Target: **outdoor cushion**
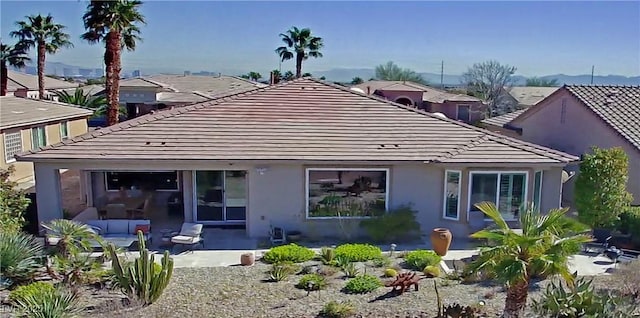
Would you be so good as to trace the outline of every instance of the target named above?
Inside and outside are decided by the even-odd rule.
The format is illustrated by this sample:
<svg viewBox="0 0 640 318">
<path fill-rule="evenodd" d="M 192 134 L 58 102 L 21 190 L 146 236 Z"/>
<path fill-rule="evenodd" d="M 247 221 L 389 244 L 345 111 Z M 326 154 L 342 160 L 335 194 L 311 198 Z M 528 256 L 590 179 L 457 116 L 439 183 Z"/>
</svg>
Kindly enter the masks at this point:
<svg viewBox="0 0 640 318">
<path fill-rule="evenodd" d="M 136 227 L 139 225 L 145 225 L 149 227 L 150 230 L 150 220 L 129 220 L 128 228 L 128 232 L 127 233 L 136 235 L 137 233 Z"/>
<path fill-rule="evenodd" d="M 150 229 L 150 226 L 148 225 L 139 224 L 135 226 L 134 232 L 137 236 L 138 231 L 142 231 L 143 234 L 149 233 Z"/>
<path fill-rule="evenodd" d="M 187 245 L 191 244 L 195 244 L 201 241 L 199 236 L 191 236 L 179 235 L 171 238 L 171 242 L 177 244 L 187 244 Z"/>
<path fill-rule="evenodd" d="M 93 227 L 99 228 L 101 229 L 100 234 L 104 234 L 104 233 L 108 232 L 108 222 L 105 220 L 89 220 L 84 223 L 86 224 Z"/>
<path fill-rule="evenodd" d="M 183 223 L 180 233 L 180 236 L 198 236 L 201 234 L 202 230 L 202 224 L 190 223 Z"/>
<path fill-rule="evenodd" d="M 112 234 L 130 234 L 133 232 L 129 230 L 129 220 L 126 220 L 115 219 L 111 220 L 108 220 L 108 228 L 107 233 Z"/>
</svg>

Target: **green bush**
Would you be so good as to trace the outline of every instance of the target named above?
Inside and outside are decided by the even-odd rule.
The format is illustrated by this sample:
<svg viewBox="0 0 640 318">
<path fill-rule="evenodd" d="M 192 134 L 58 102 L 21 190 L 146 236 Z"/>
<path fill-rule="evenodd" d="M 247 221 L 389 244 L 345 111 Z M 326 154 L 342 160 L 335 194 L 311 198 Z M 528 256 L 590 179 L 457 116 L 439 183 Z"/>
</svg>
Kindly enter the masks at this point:
<svg viewBox="0 0 640 318">
<path fill-rule="evenodd" d="M 379 278 L 368 274 L 364 274 L 356 277 L 348 281 L 344 288 L 345 293 L 359 294 L 368 293 L 373 291 L 380 287 L 384 286 L 383 285 Z"/>
<path fill-rule="evenodd" d="M 335 250 L 336 258 L 343 258 L 351 262 L 362 262 L 382 257 L 382 253 L 381 249 L 375 246 L 368 244 L 344 244 L 339 246 Z"/>
<path fill-rule="evenodd" d="M 439 264 L 442 258 L 433 251 L 429 250 L 416 250 L 408 253 L 405 257 L 405 261 L 408 266 L 412 269 L 419 271 L 424 270 L 428 266 L 434 266 Z"/>
<path fill-rule="evenodd" d="M 43 246 L 31 235 L 21 232 L 12 233 L 10 232 L 0 232 L 0 276 L 3 281 L 0 281 L 0 285 L 10 285 L 21 282 L 30 280 L 38 269 L 42 266 Z"/>
<path fill-rule="evenodd" d="M 640 207 L 630 207 L 620 215 L 620 220 L 618 226 L 618 230 L 624 234 L 631 234 L 634 239 L 640 240 Z"/>
<path fill-rule="evenodd" d="M 15 233 L 20 232 L 25 223 L 24 214 L 30 202 L 30 200 L 24 195 L 24 191 L 18 189 L 17 183 L 9 179 L 14 171 L 14 167 L 10 165 L 8 169 L 0 169 L 0 232 L 5 233 Z"/>
<path fill-rule="evenodd" d="M 394 277 L 398 275 L 398 273 L 395 269 L 391 268 L 387 268 L 386 270 L 385 268 L 384 275 L 386 277 Z"/>
<path fill-rule="evenodd" d="M 302 289 L 309 291 L 324 289 L 327 285 L 327 283 L 324 276 L 315 273 L 313 274 L 309 274 L 302 276 L 298 283 L 296 286 L 297 288 Z"/>
<path fill-rule="evenodd" d="M 19 300 L 22 300 L 33 295 L 37 295 L 38 293 L 53 292 L 56 288 L 52 284 L 45 282 L 35 282 L 30 284 L 20 286 L 10 292 L 9 296 L 9 300 L 13 303 Z"/>
<path fill-rule="evenodd" d="M 410 205 L 405 205 L 381 215 L 367 219 L 361 221 L 360 226 L 364 228 L 370 238 L 376 242 L 397 242 L 414 238 L 418 236 L 420 232 L 420 225 L 415 218 L 417 211 L 413 210 Z"/>
<path fill-rule="evenodd" d="M 311 250 L 305 247 L 300 246 L 292 243 L 292 244 L 285 245 L 272 248 L 264 254 L 263 259 L 266 262 L 271 264 L 276 263 L 287 262 L 300 263 L 311 260 L 315 257 L 315 253 Z"/>
<path fill-rule="evenodd" d="M 79 311 L 78 300 L 75 294 L 66 290 L 49 287 L 35 283 L 39 286 L 28 287 L 16 294 L 14 292 L 12 301 L 18 312 L 24 317 L 37 318 L 60 318 L 75 317 Z"/>
<path fill-rule="evenodd" d="M 341 302 L 331 301 L 324 305 L 322 310 L 320 312 L 319 316 L 326 318 L 346 318 L 355 315 L 355 308 L 353 304 L 349 301 Z"/>
</svg>

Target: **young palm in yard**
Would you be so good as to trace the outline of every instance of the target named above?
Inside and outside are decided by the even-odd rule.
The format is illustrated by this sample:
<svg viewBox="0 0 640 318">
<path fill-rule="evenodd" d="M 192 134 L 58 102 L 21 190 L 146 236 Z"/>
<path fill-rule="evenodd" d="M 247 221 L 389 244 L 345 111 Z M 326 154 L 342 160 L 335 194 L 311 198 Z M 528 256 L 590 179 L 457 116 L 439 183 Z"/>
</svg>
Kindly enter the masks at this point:
<svg viewBox="0 0 640 318">
<path fill-rule="evenodd" d="M 54 23 L 52 16 L 33 15 L 31 16 L 25 16 L 26 20 L 15 22 L 19 29 L 11 32 L 11 36 L 18 38 L 28 51 L 31 48 L 37 48 L 37 65 L 38 77 L 39 99 L 44 99 L 45 84 L 44 80 L 45 62 L 46 54 L 54 54 L 63 47 L 72 47 L 73 45 L 69 40 L 69 35 L 64 32 L 65 26 L 61 24 Z"/>
<path fill-rule="evenodd" d="M 119 83 L 121 67 L 121 54 L 123 47 L 130 51 L 135 50 L 136 42 L 142 40 L 139 36 L 140 32 L 138 25 L 146 23 L 144 17 L 139 11 L 142 2 L 135 0 L 98 1 L 91 0 L 83 17 L 84 25 L 87 30 L 81 37 L 92 44 L 104 41 L 105 45 L 104 59 L 106 70 L 105 92 L 108 103 L 107 124 L 112 126 L 118 122 L 119 99 Z"/>
<path fill-rule="evenodd" d="M 485 201 L 476 205 L 480 210 L 495 222 L 497 228 L 481 230 L 470 236 L 477 239 L 484 239 L 495 242 L 495 246 L 482 248 L 479 257 L 467 268 L 471 272 L 484 272 L 492 275 L 507 285 L 507 297 L 502 317 L 509 318 L 516 318 L 523 317 L 528 295 L 529 285 L 531 278 L 537 276 L 561 275 L 569 284 L 573 285 L 573 277 L 568 268 L 568 258 L 580 251 L 582 244 L 591 241 L 590 237 L 582 233 L 589 229 L 564 215 L 569 209 L 552 209 L 548 214 L 544 215 L 531 208 L 521 213 L 519 219 L 523 234 L 515 233 L 508 225 L 494 204 Z"/>
<path fill-rule="evenodd" d="M 26 55 L 27 51 L 23 43 L 18 42 L 15 46 L 8 45 L 0 42 L 1 54 L 0 58 L 1 62 L 1 92 L 0 96 L 5 96 L 7 92 L 8 76 L 8 70 L 7 66 L 12 66 L 16 67 L 21 68 L 25 67 L 26 62 L 30 61 L 30 58 Z"/>
<path fill-rule="evenodd" d="M 287 34 L 279 34 L 286 46 L 277 47 L 276 52 L 280 57 L 282 61 L 289 60 L 295 58 L 296 62 L 296 78 L 300 78 L 302 75 L 302 62 L 310 57 L 319 58 L 323 56 L 320 50 L 323 46 L 323 38 L 313 36 L 309 28 L 300 29 L 296 27 L 293 27 L 285 33 Z"/>
</svg>

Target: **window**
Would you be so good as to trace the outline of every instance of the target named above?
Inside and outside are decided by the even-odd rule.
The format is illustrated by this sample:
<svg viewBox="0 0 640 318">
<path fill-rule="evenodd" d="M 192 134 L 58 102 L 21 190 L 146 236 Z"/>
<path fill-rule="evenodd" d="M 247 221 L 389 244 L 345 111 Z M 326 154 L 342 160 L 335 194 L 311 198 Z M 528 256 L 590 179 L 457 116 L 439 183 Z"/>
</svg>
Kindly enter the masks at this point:
<svg viewBox="0 0 640 318">
<path fill-rule="evenodd" d="M 534 177 L 534 186 L 533 199 L 536 210 L 540 210 L 541 198 L 542 183 L 543 171 L 536 171 Z"/>
<path fill-rule="evenodd" d="M 460 186 L 461 179 L 460 181 L 461 172 L 459 171 L 448 170 L 445 172 L 444 195 L 444 206 L 443 217 L 446 219 L 459 220 L 459 208 Z"/>
<path fill-rule="evenodd" d="M 307 217 L 312 218 L 357 217 L 368 217 L 382 214 L 387 210 L 388 198 L 387 184 L 388 176 L 388 169 L 370 169 L 366 168 L 350 169 L 318 168 L 306 170 L 307 201 L 306 205 Z"/>
<path fill-rule="evenodd" d="M 45 128 L 44 126 L 39 126 L 41 127 L 34 127 L 31 129 L 32 139 L 32 150 L 36 150 L 41 147 L 45 147 L 47 143 Z"/>
<path fill-rule="evenodd" d="M 512 220 L 517 219 L 519 213 L 522 209 L 526 199 L 526 194 L 527 172 L 470 172 L 470 190 L 469 211 L 479 211 L 475 204 L 486 201 L 493 202 L 506 220 Z"/>
<path fill-rule="evenodd" d="M 68 125 L 68 121 L 65 121 L 60 123 L 60 132 L 61 140 L 64 140 L 69 138 Z"/>
<path fill-rule="evenodd" d="M 142 172 L 131 172 L 105 172 L 105 179 L 107 190 L 114 191 L 121 189 L 123 187 L 128 190 L 134 188 L 140 190 L 164 190 L 175 191 L 179 190 L 178 174 L 177 171 L 164 171 Z"/>
<path fill-rule="evenodd" d="M 470 122 L 470 106 L 468 105 L 457 105 L 457 110 L 456 119 L 459 120 L 466 122 Z"/>
<path fill-rule="evenodd" d="M 14 156 L 22 151 L 22 142 L 21 131 L 9 133 L 5 132 L 4 137 L 5 161 L 7 163 L 15 161 Z"/>
</svg>

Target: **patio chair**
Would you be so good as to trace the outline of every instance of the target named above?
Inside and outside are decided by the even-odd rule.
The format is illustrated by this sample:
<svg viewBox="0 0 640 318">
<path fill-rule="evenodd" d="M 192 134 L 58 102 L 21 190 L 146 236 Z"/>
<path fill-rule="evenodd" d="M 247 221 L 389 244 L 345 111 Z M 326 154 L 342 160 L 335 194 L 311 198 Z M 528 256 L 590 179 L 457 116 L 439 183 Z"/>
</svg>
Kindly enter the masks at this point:
<svg viewBox="0 0 640 318">
<path fill-rule="evenodd" d="M 593 237 L 593 241 L 583 245 L 583 252 L 593 252 L 593 247 L 598 251 L 598 255 L 606 251 L 609 246 L 609 241 L 611 238 L 611 231 L 607 229 L 596 228 L 592 230 L 591 236 Z"/>
<path fill-rule="evenodd" d="M 269 233 L 270 239 L 272 245 L 285 244 L 286 242 L 286 234 L 285 230 L 281 227 L 277 227 L 271 226 L 270 229 Z"/>
<path fill-rule="evenodd" d="M 126 210 L 126 206 L 123 204 L 117 203 L 106 204 L 106 218 L 109 219 L 128 219 L 127 211 Z"/>
<path fill-rule="evenodd" d="M 171 238 L 171 243 L 175 245 L 179 245 L 188 246 L 192 252 L 194 247 L 199 244 L 204 248 L 204 241 L 202 237 L 203 225 L 194 223 L 183 223 L 180 233 L 178 235 Z"/>
<path fill-rule="evenodd" d="M 151 204 L 151 196 L 148 196 L 141 207 L 131 210 L 130 211 L 132 218 L 137 218 L 148 219 L 149 217 L 149 211 Z"/>
</svg>

